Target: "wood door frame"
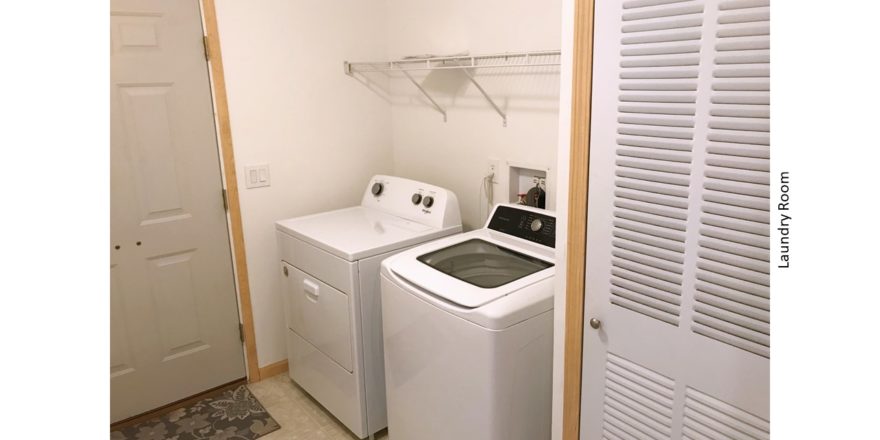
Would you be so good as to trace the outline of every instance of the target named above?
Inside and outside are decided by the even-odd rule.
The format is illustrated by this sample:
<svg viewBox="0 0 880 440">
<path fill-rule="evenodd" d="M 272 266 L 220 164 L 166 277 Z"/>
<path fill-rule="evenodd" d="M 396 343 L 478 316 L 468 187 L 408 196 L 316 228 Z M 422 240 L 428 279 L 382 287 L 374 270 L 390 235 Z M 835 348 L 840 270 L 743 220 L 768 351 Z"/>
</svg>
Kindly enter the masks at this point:
<svg viewBox="0 0 880 440">
<path fill-rule="evenodd" d="M 237 181 L 230 121 L 215 5 L 214 0 L 200 0 L 204 21 L 204 31 L 207 43 L 208 61 L 210 68 L 214 102 L 215 120 L 219 134 L 219 148 L 222 159 L 221 166 L 225 181 L 230 224 L 231 244 L 236 277 L 240 311 L 240 322 L 242 326 L 247 366 L 248 381 L 252 383 L 261 380 L 257 351 L 247 264 Z"/>
<path fill-rule="evenodd" d="M 563 386 L 563 406 L 562 435 L 564 440 L 579 440 L 580 433 L 585 280 L 590 133 L 593 57 L 593 43 L 595 0 L 575 0 L 571 124 L 570 173 L 569 181 L 565 308 Z"/>
</svg>

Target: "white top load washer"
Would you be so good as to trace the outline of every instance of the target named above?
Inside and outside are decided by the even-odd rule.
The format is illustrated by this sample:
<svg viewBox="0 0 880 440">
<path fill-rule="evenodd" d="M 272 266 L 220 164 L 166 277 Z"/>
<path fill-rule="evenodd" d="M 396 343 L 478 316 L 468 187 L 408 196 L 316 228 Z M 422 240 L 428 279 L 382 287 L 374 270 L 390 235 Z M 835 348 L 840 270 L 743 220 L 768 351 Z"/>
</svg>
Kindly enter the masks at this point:
<svg viewBox="0 0 880 440">
<path fill-rule="evenodd" d="M 286 335 L 290 377 L 360 438 L 366 438 L 387 426 L 380 308 L 379 265 L 382 260 L 402 250 L 425 242 L 461 232 L 460 213 L 457 198 L 451 191 L 423 183 L 397 177 L 377 175 L 369 182 L 359 206 L 275 222 L 281 263 L 284 307 L 287 329 Z"/>
<path fill-rule="evenodd" d="M 442 440 L 543 440 L 551 437 L 551 419 L 555 218 L 552 212 L 519 205 L 497 205 L 485 228 L 431 242 L 401 253 L 384 261 L 381 268 L 381 282 L 389 435 L 393 439 Z"/>
</svg>

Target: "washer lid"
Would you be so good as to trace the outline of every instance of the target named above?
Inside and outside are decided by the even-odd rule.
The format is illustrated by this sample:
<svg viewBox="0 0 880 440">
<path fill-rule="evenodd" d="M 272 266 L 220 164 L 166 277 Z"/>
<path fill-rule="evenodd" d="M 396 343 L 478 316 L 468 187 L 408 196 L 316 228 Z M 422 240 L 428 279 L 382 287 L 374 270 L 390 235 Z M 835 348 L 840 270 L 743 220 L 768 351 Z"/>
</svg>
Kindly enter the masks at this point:
<svg viewBox="0 0 880 440">
<path fill-rule="evenodd" d="M 349 261 L 354 261 L 405 247 L 460 231 L 460 226 L 441 229 L 408 220 L 374 209 L 358 206 L 349 208 L 285 220 L 276 222 L 276 229 L 307 242 Z"/>
<path fill-rule="evenodd" d="M 474 238 L 448 247 L 433 251 L 419 256 L 417 260 L 431 267 L 457 279 L 481 288 L 496 288 L 555 265 L 554 264 L 478 238 Z"/>
<path fill-rule="evenodd" d="M 479 307 L 553 275 L 553 259 L 529 249 L 532 243 L 524 243 L 521 247 L 513 246 L 484 230 L 479 230 L 426 244 L 399 254 L 389 264 L 389 269 L 398 276 L 441 299 L 468 308 Z"/>
</svg>

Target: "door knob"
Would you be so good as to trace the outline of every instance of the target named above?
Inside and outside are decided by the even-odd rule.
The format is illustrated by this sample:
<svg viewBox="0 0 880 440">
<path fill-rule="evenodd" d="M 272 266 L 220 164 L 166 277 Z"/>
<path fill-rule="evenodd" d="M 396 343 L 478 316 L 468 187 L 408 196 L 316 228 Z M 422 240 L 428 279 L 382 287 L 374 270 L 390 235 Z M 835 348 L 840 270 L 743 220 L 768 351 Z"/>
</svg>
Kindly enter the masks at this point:
<svg viewBox="0 0 880 440">
<path fill-rule="evenodd" d="M 601 326 L 601 322 L 599 319 L 595 318 L 591 318 L 589 321 L 589 325 L 594 329 L 599 329 Z"/>
</svg>

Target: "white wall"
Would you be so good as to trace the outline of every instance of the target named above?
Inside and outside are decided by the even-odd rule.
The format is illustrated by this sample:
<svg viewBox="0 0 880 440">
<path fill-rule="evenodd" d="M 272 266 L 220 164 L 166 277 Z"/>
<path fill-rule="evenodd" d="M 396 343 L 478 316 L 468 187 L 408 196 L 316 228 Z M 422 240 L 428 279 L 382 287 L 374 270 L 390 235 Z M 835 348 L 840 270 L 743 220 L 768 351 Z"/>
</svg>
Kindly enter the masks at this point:
<svg viewBox="0 0 880 440">
<path fill-rule="evenodd" d="M 216 4 L 238 177 L 259 363 L 263 366 L 285 359 L 284 323 L 273 221 L 357 204 L 371 174 L 392 172 L 389 102 L 343 73 L 342 62 L 349 59 L 385 59 L 385 10 L 383 1 L 345 0 L 324 1 L 314 0 L 217 0 Z M 246 164 L 269 163 L 272 186 L 246 190 L 243 168 Z"/>
<path fill-rule="evenodd" d="M 560 48 L 561 6 L 572 1 L 490 0 L 483 1 L 381 0 L 364 1 L 270 0 L 249 1 L 216 0 L 240 193 L 259 360 L 261 367 L 285 359 L 284 329 L 273 221 L 356 204 L 366 181 L 374 173 L 391 173 L 448 187 L 458 194 L 467 230 L 481 226 L 479 187 L 490 157 L 551 168 L 548 202 L 551 209 L 567 197 L 556 189 L 564 189 L 568 174 L 558 176 L 563 185 L 556 186 L 557 171 L 567 172 L 567 140 L 560 141 L 559 103 L 560 68 L 542 68 L 477 72 L 482 85 L 508 113 L 508 127 L 502 127 L 500 117 L 459 71 L 416 76 L 449 112 L 446 124 L 405 78 L 389 80 L 382 75 L 348 77 L 342 73 L 342 62 L 378 60 L 428 53 L 441 54 L 465 51 L 479 54 Z M 243 166 L 260 163 L 270 164 L 272 184 L 269 188 L 245 189 Z"/>
<path fill-rule="evenodd" d="M 433 72 L 427 77 L 423 74 L 414 75 L 448 112 L 448 122 L 444 123 L 441 115 L 433 109 L 406 78 L 393 79 L 391 84 L 392 108 L 391 132 L 393 137 L 394 173 L 452 189 L 459 198 L 465 230 L 480 227 L 485 217 L 486 203 L 480 215 L 480 185 L 491 157 L 507 161 L 523 162 L 551 168 L 549 209 L 555 204 L 553 175 L 555 171 L 558 130 L 559 68 L 478 70 L 477 77 L 483 87 L 508 112 L 508 127 L 503 127 L 499 116 L 460 71 Z M 473 55 L 507 52 L 560 49 L 560 0 L 541 1 L 527 0 L 485 0 L 477 2 L 465 0 L 388 0 L 387 42 L 389 56 L 393 58 L 431 53 L 438 55 L 467 51 Z M 496 184 L 496 196 L 503 192 Z"/>
<path fill-rule="evenodd" d="M 574 29 L 574 0 L 562 0 L 561 28 L 563 53 L 560 79 L 561 83 L 559 102 L 559 129 L 557 154 L 558 188 L 556 204 L 557 208 L 557 244 L 554 313 L 553 407 L 552 426 L 552 439 L 562 439 L 562 412 L 563 394 L 565 310 L 566 304 L 565 300 L 567 261 L 566 255 L 568 206 L 569 189 L 568 185 L 570 166 L 569 160 L 570 154 L 571 129 L 572 80 Z"/>
</svg>

